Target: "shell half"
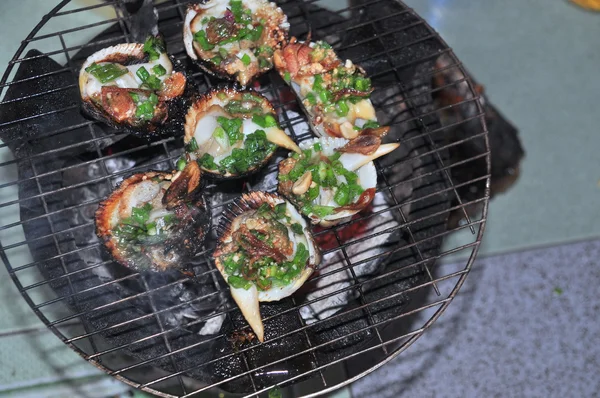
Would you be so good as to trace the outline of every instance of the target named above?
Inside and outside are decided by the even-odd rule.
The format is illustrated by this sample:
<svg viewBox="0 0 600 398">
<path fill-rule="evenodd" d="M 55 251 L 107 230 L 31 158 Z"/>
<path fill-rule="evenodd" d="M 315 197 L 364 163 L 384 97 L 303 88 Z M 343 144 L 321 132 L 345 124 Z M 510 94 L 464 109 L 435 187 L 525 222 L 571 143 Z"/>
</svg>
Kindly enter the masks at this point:
<svg viewBox="0 0 600 398">
<path fill-rule="evenodd" d="M 259 340 L 264 341 L 264 331 L 258 303 L 260 302 L 280 300 L 293 294 L 303 285 L 321 262 L 321 253 L 305 221 L 292 204 L 275 194 L 263 192 L 252 192 L 244 195 L 230 206 L 221 222 L 218 244 L 213 256 L 217 268 L 230 286 L 232 296 Z M 256 241 L 248 247 L 245 239 L 252 239 L 251 235 L 262 236 L 261 242 Z M 300 257 L 305 258 L 299 253 L 303 253 L 306 259 L 299 269 L 293 262 Z M 281 210 L 282 218 L 274 220 L 272 216 L 276 208 Z M 237 278 L 238 284 L 242 282 L 246 286 L 232 286 L 233 282 L 232 278 Z M 236 270 L 230 261 L 238 261 L 241 266 Z M 261 259 L 267 258 L 273 261 L 261 263 Z M 296 273 L 292 278 L 285 275 L 291 272 Z"/>
<path fill-rule="evenodd" d="M 265 97 L 252 90 L 239 91 L 233 88 L 215 89 L 204 95 L 199 97 L 193 102 L 186 115 L 184 142 L 186 146 L 186 152 L 189 159 L 198 161 L 203 170 L 216 178 L 235 178 L 251 174 L 267 163 L 279 146 L 299 152 L 299 148 L 294 142 L 279 126 L 273 106 Z"/>
<path fill-rule="evenodd" d="M 293 90 L 301 105 L 307 114 L 309 123 L 314 133 L 320 137 L 332 137 L 352 139 L 361 134 L 361 130 L 377 122 L 375 110 L 369 98 L 372 89 L 370 80 L 365 76 L 365 72 L 349 60 L 342 61 L 326 42 L 300 42 L 292 38 L 289 44 L 274 53 L 275 68 Z"/>
<path fill-rule="evenodd" d="M 202 3 L 190 5 L 187 10 L 183 30 L 184 45 L 187 53 L 202 69 L 220 78 L 237 80 L 244 87 L 255 78 L 273 68 L 273 52 L 285 43 L 289 29 L 289 24 L 286 16 L 276 4 L 265 0 L 232 1 L 226 0 L 210 0 Z"/>
<path fill-rule="evenodd" d="M 163 271 L 170 268 L 183 267 L 185 261 L 195 254 L 201 246 L 210 226 L 210 219 L 198 190 L 199 174 L 190 179 L 187 172 L 168 173 L 151 171 L 134 175 L 122 181 L 118 188 L 105 200 L 101 202 L 96 214 L 96 232 L 114 259 L 126 267 L 140 271 L 148 270 L 155 271 Z"/>
<path fill-rule="evenodd" d="M 323 137 L 303 141 L 299 147 L 304 151 L 310 150 L 310 159 L 308 163 L 311 167 L 316 168 L 315 173 L 324 176 L 331 172 L 329 180 L 334 179 L 334 184 L 327 182 L 317 183 L 315 174 L 310 170 L 299 169 L 295 170 L 300 165 L 300 158 L 296 156 L 291 156 L 281 161 L 279 165 L 279 182 L 278 191 L 299 208 L 303 214 L 309 218 L 312 223 L 327 227 L 348 221 L 351 217 L 367 207 L 373 199 L 376 191 L 377 181 L 377 172 L 373 160 L 390 152 L 397 148 L 400 144 L 383 144 L 368 154 L 354 153 L 339 153 L 339 163 L 347 173 L 353 175 L 356 181 L 352 181 L 343 173 L 336 171 L 334 164 L 330 159 L 341 148 L 347 146 L 350 141 L 342 138 Z M 338 193 L 342 188 L 346 189 L 357 184 L 361 190 L 352 190 Z M 319 148 L 314 147 L 318 144 Z"/>
</svg>

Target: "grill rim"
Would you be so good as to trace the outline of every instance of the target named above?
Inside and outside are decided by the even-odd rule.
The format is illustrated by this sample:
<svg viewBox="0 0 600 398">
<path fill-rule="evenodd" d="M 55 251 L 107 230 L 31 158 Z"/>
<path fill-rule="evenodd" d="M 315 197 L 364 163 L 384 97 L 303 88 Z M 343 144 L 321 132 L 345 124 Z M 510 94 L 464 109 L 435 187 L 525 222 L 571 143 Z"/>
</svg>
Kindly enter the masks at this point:
<svg viewBox="0 0 600 398">
<path fill-rule="evenodd" d="M 444 231 L 441 235 L 444 236 L 456 230 L 468 227 L 474 232 L 473 225 L 479 225 L 475 241 L 452 249 L 447 252 L 438 252 L 436 256 L 424 259 L 421 255 L 421 260 L 416 263 L 425 263 L 434 259 L 443 258 L 451 252 L 457 252 L 470 247 L 471 253 L 464 268 L 457 272 L 419 284 L 408 290 L 420 289 L 428 285 L 435 286 L 435 281 L 450 278 L 460 274 L 460 275 L 454 287 L 445 299 L 436 301 L 425 306 L 433 306 L 442 303 L 432 316 L 426 321 L 424 325 L 417 329 L 397 338 L 383 342 L 380 337 L 381 344 L 370 347 L 364 350 L 360 350 L 349 355 L 321 365 L 316 368 L 312 368 L 304 374 L 297 375 L 291 379 L 304 377 L 307 374 L 313 374 L 334 364 L 345 362 L 348 358 L 360 355 L 365 352 L 385 346 L 401 338 L 410 337 L 391 353 L 388 353 L 386 357 L 374 366 L 340 383 L 324 388 L 317 392 L 305 395 L 307 397 L 313 397 L 328 393 L 350 384 L 379 368 L 398 356 L 409 347 L 440 317 L 453 300 L 464 283 L 469 272 L 477 255 L 486 224 L 489 204 L 490 190 L 491 156 L 489 148 L 489 144 L 488 133 L 484 115 L 484 110 L 479 100 L 480 96 L 475 90 L 472 80 L 452 50 L 441 36 L 418 14 L 411 8 L 407 6 L 399 0 L 393 0 L 407 8 L 399 14 L 407 13 L 419 20 L 413 25 L 423 25 L 433 33 L 418 40 L 428 40 L 432 38 L 438 40 L 445 48 L 438 54 L 447 53 L 451 58 L 453 63 L 449 68 L 456 68 L 463 74 L 464 78 L 459 81 L 454 81 L 451 85 L 459 84 L 463 82 L 467 84 L 472 97 L 464 102 L 475 102 L 477 109 L 477 114 L 471 118 L 460 121 L 458 125 L 468 121 L 478 119 L 482 130 L 477 136 L 484 139 L 486 152 L 477 156 L 477 158 L 485 157 L 487 169 L 485 175 L 474 180 L 471 180 L 462 184 L 469 184 L 481 179 L 485 179 L 484 195 L 481 199 L 464 203 L 460 202 L 460 196 L 456 193 L 455 197 L 459 200 L 460 205 L 453 208 L 465 211 L 466 207 L 476 202 L 482 203 L 481 212 L 481 218 L 475 221 L 468 220 L 467 225 Z M 123 25 L 124 21 L 130 18 L 121 16 L 118 8 L 123 5 L 123 0 L 117 0 L 112 2 L 108 2 L 93 6 L 78 8 L 78 9 L 61 12 L 59 11 L 72 1 L 70 0 L 61 0 L 61 2 L 45 15 L 22 42 L 15 54 L 9 63 L 5 72 L 0 80 L 0 98 L 4 95 L 10 86 L 26 80 L 7 82 L 11 73 L 16 65 L 24 61 L 26 62 L 29 58 L 19 59 L 19 57 L 31 42 L 53 35 L 59 36 L 62 44 L 62 50 L 42 54 L 45 56 L 57 53 L 64 53 L 67 57 L 67 63 L 64 69 L 72 71 L 72 67 L 68 52 L 74 48 L 65 46 L 64 40 L 61 34 L 70 31 L 68 30 L 56 32 L 50 35 L 45 35 L 36 38 L 35 36 L 50 19 L 56 16 L 85 11 L 91 9 L 110 6 L 115 8 L 117 14 L 117 18 L 104 21 L 97 25 L 113 22 L 118 22 L 124 35 L 114 39 L 122 40 L 124 37 L 128 42 L 126 31 Z M 16 268 L 12 267 L 5 251 L 14 247 L 10 244 L 8 248 L 0 245 L 0 258 L 5 265 L 13 281 L 17 287 L 21 295 L 41 321 L 64 343 L 76 352 L 83 358 L 108 374 L 131 386 L 151 393 L 164 397 L 174 397 L 176 396 L 148 387 L 155 382 L 142 384 L 131 380 L 119 374 L 102 364 L 100 358 L 103 354 L 94 348 L 95 354 L 99 359 L 92 358 L 73 343 L 75 339 L 69 339 L 58 329 L 56 325 L 62 322 L 50 321 L 40 309 L 45 305 L 35 304 L 27 291 L 36 286 L 23 286 L 17 274 L 18 271 L 23 270 L 25 266 L 21 266 Z M 174 0 L 175 4 L 167 8 L 177 8 L 180 12 L 180 7 L 192 2 L 192 0 L 185 0 L 181 2 L 178 0 Z M 433 237 L 417 240 L 413 238 L 408 246 L 401 246 L 402 249 L 415 245 L 418 249 L 418 244 Z M 376 74 L 378 75 L 385 74 L 396 71 L 407 66 L 405 65 L 400 65 Z M 18 204 L 23 200 L 35 199 L 36 196 L 20 199 L 15 202 L 4 203 L 2 207 L 11 205 Z M 166 144 L 175 139 L 171 137 L 152 144 L 155 145 L 162 145 L 166 148 Z M 27 220 L 1 227 L 5 229 L 20 225 L 22 227 L 24 223 L 32 220 Z M 186 394 L 185 387 L 181 381 L 181 375 L 178 374 L 179 381 L 183 388 L 185 396 L 203 391 L 204 389 L 194 391 L 188 394 Z M 457 164 L 444 164 L 442 161 L 443 168 L 446 173 Z M 269 390 L 271 387 L 257 391 L 254 385 L 255 392 L 247 396 L 253 396 Z M 456 192 L 457 184 L 450 180 L 448 190 L 453 190 Z M 367 329 L 378 331 L 377 327 L 381 322 L 373 325 L 369 322 Z M 6 124 L 20 124 L 26 120 L 22 119 L 3 124 L 1 127 L 5 127 Z M 34 173 L 30 180 L 35 180 L 39 188 L 39 179 L 40 175 Z M 408 221 L 410 222 L 400 224 L 397 228 L 402 229 L 416 221 Z M 313 4 L 319 0 L 310 0 L 306 1 L 298 0 L 303 4 Z M 165 162 L 172 162 L 173 157 L 161 159 L 156 163 Z M 112 172 L 101 178 L 108 182 L 113 175 Z M 53 232 L 49 235 L 41 238 L 56 237 L 57 234 L 65 231 Z M 17 180 L 8 184 L 17 186 L 23 182 L 22 180 Z M 91 27 L 86 25 L 70 30 L 75 31 Z M 98 142 L 105 138 L 96 138 L 94 135 L 94 141 L 97 149 Z M 28 99 L 28 97 L 14 99 L 9 102 L 14 102 Z M 95 120 L 84 124 L 89 126 L 91 131 Z M 440 148 L 436 148 L 430 152 L 439 155 Z M 427 57 L 424 57 L 410 62 L 423 62 Z M 255 367 L 252 371 L 269 366 L 270 364 Z M 447 129 L 450 125 L 444 125 L 438 129 L 443 130 Z M 32 167 L 35 168 L 29 156 L 24 160 L 28 160 Z M 26 264 L 27 267 L 33 267 L 37 262 L 35 261 L 30 264 Z M 346 267 L 352 268 L 357 265 L 351 262 Z M 63 253 L 59 250 L 59 258 L 64 256 L 69 253 Z M 425 174 L 441 172 L 440 168 Z M 474 161 L 475 157 L 465 160 L 464 162 Z M 53 212 L 48 212 L 39 217 L 45 217 Z M 423 306 L 413 311 L 418 312 L 423 310 Z M 431 132 L 426 129 L 425 135 L 429 136 Z M 92 161 L 102 162 L 103 157 Z M 27 239 L 20 244 L 30 244 Z M 85 45 L 75 47 L 76 49 L 85 48 Z M 433 112 L 437 112 L 441 109 L 437 106 Z M 401 206 L 406 203 L 402 202 L 393 207 Z M 23 159 L 16 157 L 15 163 Z M 34 76 L 30 79 L 35 79 L 40 78 L 40 76 Z M 309 344 L 311 352 L 314 352 L 311 344 Z M 67 87 L 62 87 L 56 91 L 69 88 Z M 44 196 L 43 191 L 40 187 L 41 196 Z M 43 116 L 43 114 L 36 114 L 35 117 Z M 0 167 L 6 166 L 7 162 L 0 165 Z M 153 312 L 147 316 L 152 316 L 157 313 Z M 86 321 L 82 319 L 82 324 L 85 326 Z M 433 73 L 439 73 L 437 67 Z M 424 198 L 420 197 L 412 200 L 420 200 Z M 3 142 L 2 148 L 8 145 Z M 419 178 L 422 176 L 416 176 L 410 179 Z M 390 187 L 387 186 L 381 190 L 386 190 Z M 80 250 L 90 249 L 88 246 Z M 423 117 L 420 113 L 416 118 Z M 291 128 L 292 123 L 288 120 L 287 120 Z M 444 211 L 449 213 L 452 208 Z M 288 384 L 289 378 L 283 383 Z M 56 71 L 52 73 L 63 73 L 60 71 Z M 352 241 L 345 245 L 356 243 Z M 411 264 L 407 267 L 411 267 L 417 264 Z M 167 355 L 172 358 L 170 351 Z M 247 366 L 248 372 L 249 375 L 251 371 Z M 68 126 L 71 128 L 80 128 L 73 126 Z M 473 139 L 475 137 L 469 137 L 467 140 Z M 8 102 L 1 101 L 2 105 Z M 396 51 L 399 49 L 393 49 L 389 51 Z M 432 194 L 440 193 L 438 190 Z M 388 211 L 391 209 L 387 208 L 383 211 Z M 172 374 L 169 378 L 176 377 Z M 406 183 L 404 181 L 395 184 Z M 374 235 L 368 235 L 367 239 Z M 80 314 L 74 318 L 80 318 Z M 57 110 L 62 111 L 70 108 Z M 178 371 L 177 373 L 183 373 L 183 371 Z M 46 153 L 40 154 L 43 157 Z M 418 156 L 425 156 L 422 153 Z M 83 271 L 88 270 L 87 266 Z M 67 276 L 73 273 L 66 273 Z M 144 164 L 143 168 L 148 168 Z M 60 171 L 54 171 L 50 173 L 59 172 Z M 103 263 L 93 265 L 98 266 Z M 73 294 L 81 293 L 77 291 Z M 220 381 L 217 386 L 224 381 Z M 163 331 L 161 334 L 168 333 Z M 412 42 L 405 46 L 413 44 Z M 410 159 L 406 159 L 402 161 L 407 161 Z M 339 247 L 334 250 L 340 250 Z M 61 300 L 66 297 L 60 297 Z M 93 345 L 93 339 L 90 340 Z M 236 378 L 241 377 L 238 374 Z M 269 89 L 274 90 L 271 86 Z M 4 188 L 5 184 L 0 188 Z M 404 313 L 400 315 L 408 315 Z M 46 92 L 40 94 L 46 94 Z"/>
</svg>

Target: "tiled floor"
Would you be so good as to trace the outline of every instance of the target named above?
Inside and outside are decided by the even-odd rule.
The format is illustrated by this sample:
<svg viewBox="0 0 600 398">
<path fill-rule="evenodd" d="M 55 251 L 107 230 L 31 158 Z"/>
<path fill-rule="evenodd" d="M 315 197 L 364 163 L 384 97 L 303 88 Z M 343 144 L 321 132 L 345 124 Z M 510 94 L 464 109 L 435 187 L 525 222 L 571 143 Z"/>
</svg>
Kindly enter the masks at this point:
<svg viewBox="0 0 600 398">
<path fill-rule="evenodd" d="M 527 156 L 523 164 L 521 178 L 515 188 L 492 203 L 482 254 L 513 253 L 481 259 L 448 312 L 400 358 L 352 386 L 354 397 L 437 396 L 529 396 L 534 397 L 591 396 L 598 391 L 600 329 L 595 321 L 598 311 L 594 293 L 600 280 L 596 260 L 600 251 L 600 241 L 590 241 L 522 252 L 518 249 L 600 236 L 599 194 L 600 158 L 595 154 L 598 147 L 597 78 L 600 62 L 600 14 L 587 13 L 568 4 L 565 0 L 506 0 L 501 2 L 462 0 L 406 0 L 440 32 L 479 81 L 485 85 L 492 101 L 520 128 Z M 94 367 L 86 363 L 42 326 L 17 292 L 4 267 L 0 268 L 0 337 L 0 369 L 9 369 L 0 373 L 0 396 L 21 387 L 43 382 L 45 391 L 56 391 L 56 396 L 101 396 L 124 389 L 123 385 L 101 375 Z M 8 63 L 19 43 L 50 8 L 54 1 L 28 0 L 1 0 L 0 71 Z M 85 393 L 76 382 L 70 390 L 49 390 L 48 384 L 65 377 L 89 377 Z M 56 50 L 56 44 L 43 39 L 35 44 L 41 50 Z M 66 18 L 61 29 L 82 22 Z M 21 389 L 19 393 L 37 396 L 34 391 Z M 456 235 L 451 245 L 456 247 L 462 237 Z"/>
<path fill-rule="evenodd" d="M 597 287 L 600 283 L 600 269 L 597 262 L 600 257 L 600 239 L 578 243 L 486 258 L 478 261 L 458 296 L 442 317 L 406 352 L 390 363 L 354 384 L 351 389 L 354 397 L 538 397 L 596 397 L 600 389 L 600 324 L 596 321 L 600 306 L 597 299 Z"/>
</svg>

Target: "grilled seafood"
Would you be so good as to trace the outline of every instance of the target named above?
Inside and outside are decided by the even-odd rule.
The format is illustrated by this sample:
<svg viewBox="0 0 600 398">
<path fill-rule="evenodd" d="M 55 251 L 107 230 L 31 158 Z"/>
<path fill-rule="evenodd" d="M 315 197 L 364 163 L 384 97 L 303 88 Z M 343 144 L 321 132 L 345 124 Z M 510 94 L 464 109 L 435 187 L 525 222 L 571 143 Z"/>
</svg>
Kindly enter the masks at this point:
<svg viewBox="0 0 600 398">
<path fill-rule="evenodd" d="M 186 116 L 184 141 L 186 145 L 187 158 L 197 160 L 202 169 L 219 178 L 232 178 L 246 175 L 258 169 L 270 159 L 278 145 L 300 153 L 300 148 L 285 133 L 278 124 L 273 107 L 265 97 L 251 90 L 237 91 L 231 87 L 212 91 L 196 100 L 190 108 Z"/>
<path fill-rule="evenodd" d="M 242 86 L 246 86 L 253 78 L 273 68 L 273 52 L 285 42 L 289 28 L 286 15 L 274 3 L 263 0 L 210 0 L 189 7 L 185 18 L 183 35 L 185 48 L 189 56 L 208 72 L 222 78 L 237 80 Z"/>
<path fill-rule="evenodd" d="M 179 64 L 172 61 L 166 53 L 164 41 L 159 37 L 151 36 L 143 43 L 125 43 L 103 49 L 88 57 L 81 68 L 79 76 L 79 86 L 84 110 L 93 117 L 105 122 L 113 127 L 146 136 L 159 133 L 164 125 L 173 118 L 178 108 L 182 108 L 183 95 L 188 81 L 183 71 L 176 71 L 175 67 L 180 68 Z"/>
<path fill-rule="evenodd" d="M 162 271 L 180 265 L 187 258 L 194 254 L 201 245 L 209 228 L 210 221 L 199 193 L 199 189 L 201 170 L 195 162 L 188 163 L 184 170 L 173 173 L 159 172 L 149 172 L 136 174 L 124 180 L 116 190 L 100 205 L 96 213 L 96 232 L 115 260 L 127 267 L 136 270 L 145 270 Z"/>
<path fill-rule="evenodd" d="M 364 70 L 349 60 L 343 62 L 335 53 L 329 44 L 323 41 L 313 42 L 299 42 L 293 37 L 289 44 L 280 50 L 275 51 L 274 60 L 276 69 L 282 77 L 291 87 L 298 97 L 308 116 L 309 121 L 315 134 L 321 137 L 327 136 L 350 139 L 358 137 L 366 128 L 380 128 L 377 119 L 374 108 L 369 98 L 373 89 L 370 79 L 365 76 Z"/>
<path fill-rule="evenodd" d="M 278 178 L 279 182 L 278 191 L 298 207 L 301 213 L 310 218 L 311 222 L 325 227 L 335 225 L 345 221 L 368 206 L 376 195 L 377 175 L 373 160 L 395 150 L 400 144 L 381 144 L 380 137 L 373 135 L 362 135 L 350 141 L 340 138 L 327 137 L 305 141 L 300 144 L 302 155 L 294 154 L 280 162 Z"/>
<path fill-rule="evenodd" d="M 260 301 L 277 301 L 294 293 L 308 278 L 321 261 L 321 255 L 304 219 L 291 204 L 277 195 L 263 192 L 253 192 L 245 195 L 230 207 L 221 224 L 222 232 L 213 256 L 217 267 L 231 288 L 231 294 L 257 337 L 262 342 L 264 338 L 264 330 L 259 307 Z"/>
</svg>

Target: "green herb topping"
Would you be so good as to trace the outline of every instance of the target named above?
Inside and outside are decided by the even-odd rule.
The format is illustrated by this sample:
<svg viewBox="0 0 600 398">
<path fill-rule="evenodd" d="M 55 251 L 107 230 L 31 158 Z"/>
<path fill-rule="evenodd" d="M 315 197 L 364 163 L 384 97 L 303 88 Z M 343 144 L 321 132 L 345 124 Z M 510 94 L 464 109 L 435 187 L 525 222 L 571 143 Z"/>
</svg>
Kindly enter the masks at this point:
<svg viewBox="0 0 600 398">
<path fill-rule="evenodd" d="M 149 56 L 149 61 L 153 61 L 158 59 L 161 54 L 165 52 L 165 45 L 163 40 L 157 37 L 151 36 L 146 41 L 143 47 L 143 51 Z"/>
<path fill-rule="evenodd" d="M 135 73 L 142 82 L 140 87 L 149 89 L 155 91 L 162 89 L 162 83 L 160 79 L 155 75 L 151 75 L 149 71 L 143 66 L 139 67 Z"/>
<path fill-rule="evenodd" d="M 341 155 L 338 151 L 326 158 L 322 153 L 322 146 L 318 141 L 312 148 L 303 151 L 302 155 L 294 154 L 288 161 L 293 162 L 293 166 L 289 172 L 278 174 L 279 185 L 289 187 L 308 171 L 311 173 L 312 181 L 311 187 L 304 193 L 300 195 L 294 195 L 295 201 L 303 214 L 308 216 L 312 214 L 320 218 L 333 214 L 336 207 L 349 205 L 355 202 L 364 191 L 358 180 L 358 176 L 355 172 L 345 169 L 339 159 Z M 317 200 L 321 190 L 329 190 L 333 196 L 333 200 L 339 206 L 325 206 L 319 205 Z M 280 185 L 284 182 L 288 185 Z"/>
<path fill-rule="evenodd" d="M 86 68 L 85 71 L 89 73 L 100 81 L 100 83 L 104 84 L 114 80 L 123 75 L 128 74 L 128 69 L 115 64 L 110 63 L 100 64 L 93 63 L 93 64 Z"/>
<path fill-rule="evenodd" d="M 131 216 L 120 220 L 119 224 L 111 231 L 120 243 L 137 244 L 144 242 L 150 236 L 160 235 L 165 233 L 171 226 L 176 223 L 177 219 L 174 214 L 168 214 L 162 217 L 156 219 L 150 222 L 150 213 L 153 209 L 151 203 L 145 203 L 144 205 L 132 208 Z"/>
<path fill-rule="evenodd" d="M 133 92 L 128 93 L 136 104 L 136 108 L 135 117 L 143 121 L 151 120 L 154 116 L 155 110 L 158 103 L 158 98 L 156 94 L 152 93 L 148 96 L 139 93 Z"/>
<path fill-rule="evenodd" d="M 289 239 L 288 228 L 298 235 L 303 235 L 302 225 L 295 223 L 291 223 L 291 219 L 286 213 L 286 203 L 281 203 L 273 208 L 265 203 L 258 208 L 254 214 L 249 216 L 254 222 L 253 229 L 249 229 L 245 224 L 232 234 L 233 246 L 229 248 L 230 252 L 221 256 L 223 267 L 228 276 L 227 282 L 234 288 L 248 289 L 254 284 L 260 290 L 266 290 L 274 286 L 286 286 L 303 271 L 309 258 L 309 252 L 304 242 L 297 242 L 295 252 L 293 251 L 294 245 Z M 256 251 L 257 246 L 262 246 L 261 251 Z"/>
</svg>

